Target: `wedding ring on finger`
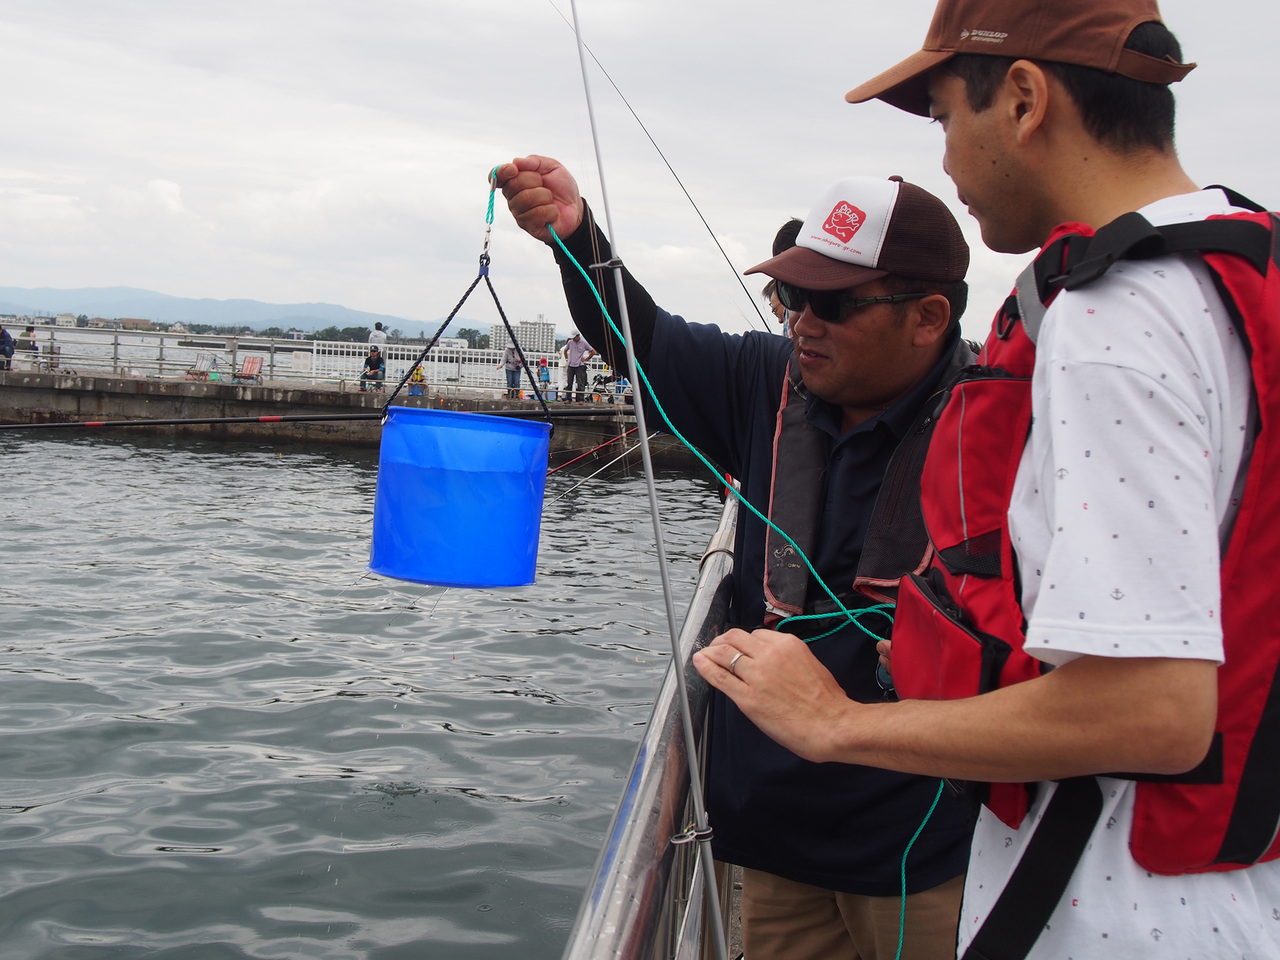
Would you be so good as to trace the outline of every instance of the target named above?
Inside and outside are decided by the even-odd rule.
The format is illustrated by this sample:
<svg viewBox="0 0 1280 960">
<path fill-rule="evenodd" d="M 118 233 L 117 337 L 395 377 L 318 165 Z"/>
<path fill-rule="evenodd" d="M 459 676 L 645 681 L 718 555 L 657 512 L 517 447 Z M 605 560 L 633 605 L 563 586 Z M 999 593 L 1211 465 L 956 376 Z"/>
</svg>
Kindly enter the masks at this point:
<svg viewBox="0 0 1280 960">
<path fill-rule="evenodd" d="M 736 665 L 739 659 L 743 657 L 743 652 L 739 651 L 734 655 L 729 664 L 728 669 L 735 677 L 737 676 L 736 669 Z"/>
</svg>

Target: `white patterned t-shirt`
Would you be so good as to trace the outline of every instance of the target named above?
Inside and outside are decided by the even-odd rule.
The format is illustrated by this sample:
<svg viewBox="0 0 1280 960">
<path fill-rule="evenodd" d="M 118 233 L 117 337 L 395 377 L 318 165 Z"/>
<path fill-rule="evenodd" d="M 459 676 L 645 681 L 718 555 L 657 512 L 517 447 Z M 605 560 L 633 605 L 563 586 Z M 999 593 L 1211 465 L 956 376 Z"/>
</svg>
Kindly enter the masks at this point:
<svg viewBox="0 0 1280 960">
<path fill-rule="evenodd" d="M 1033 424 L 1016 479 L 1008 518 L 1021 576 L 1029 653 L 1055 666 L 1080 656 L 1177 657 L 1222 662 L 1218 530 L 1230 504 L 1246 436 L 1251 381 L 1246 356 L 1204 264 L 1191 255 L 1118 263 L 1100 280 L 1076 291 L 1063 291 L 1051 304 L 1040 331 L 1032 385 Z M 1280 958 L 1280 860 L 1232 872 L 1169 877 L 1149 874 L 1128 853 L 1135 783 L 1099 777 L 1105 807 L 1087 849 L 1030 957 L 1040 960 L 1099 957 Z M 1043 784 L 1020 830 L 1009 829 L 984 807 L 975 831 L 960 926 L 960 954 L 973 938 L 1023 852 L 1056 785 Z M 1163 199 L 1140 211 L 1155 224 L 1193 221 L 1234 210 L 1219 190 Z"/>
</svg>

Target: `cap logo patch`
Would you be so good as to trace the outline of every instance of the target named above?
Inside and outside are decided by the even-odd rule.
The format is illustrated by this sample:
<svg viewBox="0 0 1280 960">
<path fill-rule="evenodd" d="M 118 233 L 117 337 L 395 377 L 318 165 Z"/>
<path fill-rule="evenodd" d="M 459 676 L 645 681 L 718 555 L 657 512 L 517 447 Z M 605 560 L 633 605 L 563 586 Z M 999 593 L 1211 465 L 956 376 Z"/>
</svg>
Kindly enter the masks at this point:
<svg viewBox="0 0 1280 960">
<path fill-rule="evenodd" d="M 972 40 L 976 42 L 992 43 L 997 44 L 1003 42 L 1008 36 L 1007 32 L 984 30 L 973 30 L 961 29 L 960 34 L 960 40 Z"/>
<path fill-rule="evenodd" d="M 826 219 L 823 225 L 823 231 L 837 238 L 843 244 L 848 244 L 852 238 L 865 222 L 866 214 L 860 209 L 847 202 L 843 201 L 836 205 Z"/>
</svg>

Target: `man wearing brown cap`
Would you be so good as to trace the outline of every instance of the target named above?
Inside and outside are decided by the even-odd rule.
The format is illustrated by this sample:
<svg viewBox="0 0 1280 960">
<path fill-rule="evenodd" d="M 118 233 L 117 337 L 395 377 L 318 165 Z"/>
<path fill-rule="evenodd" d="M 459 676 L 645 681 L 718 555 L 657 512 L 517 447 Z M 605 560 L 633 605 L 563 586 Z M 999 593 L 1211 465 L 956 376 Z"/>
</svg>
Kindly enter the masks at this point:
<svg viewBox="0 0 1280 960">
<path fill-rule="evenodd" d="M 962 957 L 1280 957 L 1277 742 L 1268 725 L 1274 701 L 1245 717 L 1235 700 L 1276 690 L 1274 661 L 1236 693 L 1241 649 L 1275 648 L 1275 618 L 1247 638 L 1223 627 L 1275 594 L 1250 570 L 1229 581 L 1222 551 L 1267 536 L 1275 516 L 1247 526 L 1257 479 L 1247 464 L 1259 445 L 1249 361 L 1240 332 L 1274 327 L 1275 302 L 1247 305 L 1222 280 L 1221 260 L 1195 252 L 1074 260 L 1072 235 L 1137 229 L 1135 212 L 1162 238 L 1241 213 L 1246 201 L 1220 188 L 1197 190 L 1174 154 L 1172 84 L 1191 70 L 1150 0 L 941 0 L 922 51 L 847 95 L 855 103 L 875 98 L 938 121 L 945 134 L 944 165 L 991 248 L 1008 253 L 1049 247 L 1001 310 L 982 358 L 1012 408 L 1025 397 L 1025 416 L 1018 430 L 990 431 L 997 408 L 967 421 L 954 398 L 977 408 L 990 391 L 957 385 L 933 437 L 923 483 L 951 477 L 950 503 L 926 502 L 926 521 L 939 554 L 924 579 L 903 582 L 891 663 L 901 693 L 913 674 L 924 698 L 870 708 L 852 701 L 795 638 L 731 631 L 695 659 L 700 671 L 769 734 L 811 760 L 865 764 L 986 784 L 966 882 L 959 943 Z M 964 634 L 973 650 L 1003 651 L 995 690 L 957 694 L 967 668 L 952 639 Z M 1027 359 L 1028 384 L 1010 364 L 999 371 L 996 357 Z M 954 423 L 989 434 L 968 447 Z M 1246 751 L 1232 747 L 1240 723 L 1252 740 Z M 1200 834 L 1224 836 L 1200 859 Z M 1271 349 L 1270 333 L 1249 340 L 1259 353 Z M 960 551 L 944 537 L 966 524 Z M 943 600 L 918 617 L 929 591 Z M 995 491 L 994 510 L 973 500 Z M 917 658 L 932 643 L 935 663 Z"/>
<path fill-rule="evenodd" d="M 874 583 L 882 596 L 927 553 L 910 471 L 895 485 L 885 475 L 903 438 L 918 438 L 939 383 L 973 359 L 957 328 L 966 297 L 967 245 L 944 203 L 899 179 L 848 178 L 829 188 L 800 227 L 795 246 L 749 271 L 771 276 L 792 319 L 794 339 L 761 332 L 733 335 L 668 314 L 628 273 L 624 279 L 636 355 L 669 419 L 686 438 L 740 482 L 742 495 L 793 538 L 841 604 L 858 616 L 862 627 L 851 624 L 787 543 L 746 511 L 740 512 L 735 545 L 733 621 L 753 626 L 785 623 L 788 616 L 826 614 L 826 619 L 790 621 L 851 697 L 881 702 L 874 634 L 885 635 L 889 625 L 882 614 L 862 612 L 875 601 L 854 590 L 855 579 Z M 905 865 L 907 904 L 903 958 L 948 958 L 953 950 L 963 866 L 970 832 L 966 810 L 949 796 L 927 817 L 940 782 L 870 768 L 805 762 L 764 735 L 725 698 L 715 697 L 707 805 L 718 859 L 743 866 L 743 942 L 748 957 L 803 960 L 893 957 L 898 945 L 904 850 L 927 819 Z M 551 159 L 527 156 L 497 170 L 497 179 L 520 226 L 547 243 L 552 228 L 583 267 L 609 260 L 612 251 L 566 170 Z M 605 327 L 591 289 L 565 254 L 555 248 L 574 322 L 590 340 L 620 359 L 623 347 Z M 596 277 L 596 283 L 616 318 L 613 277 Z"/>
</svg>

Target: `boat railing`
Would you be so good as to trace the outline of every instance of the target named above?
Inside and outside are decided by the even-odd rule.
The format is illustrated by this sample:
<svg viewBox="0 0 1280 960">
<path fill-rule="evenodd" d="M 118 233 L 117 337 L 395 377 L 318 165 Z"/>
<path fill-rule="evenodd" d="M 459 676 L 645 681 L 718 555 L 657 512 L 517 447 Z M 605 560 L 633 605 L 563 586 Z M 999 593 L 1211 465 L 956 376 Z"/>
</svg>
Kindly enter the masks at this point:
<svg viewBox="0 0 1280 960">
<path fill-rule="evenodd" d="M 691 664 L 691 655 L 726 627 L 729 610 L 737 500 L 729 497 L 717 530 L 702 560 L 699 579 L 678 640 L 679 659 L 670 664 L 565 951 L 563 960 L 693 960 L 701 955 L 704 923 L 704 880 L 695 844 L 676 841 L 690 827 L 689 776 L 674 669 L 685 671 L 701 766 L 705 761 L 704 738 L 711 691 Z"/>
</svg>

